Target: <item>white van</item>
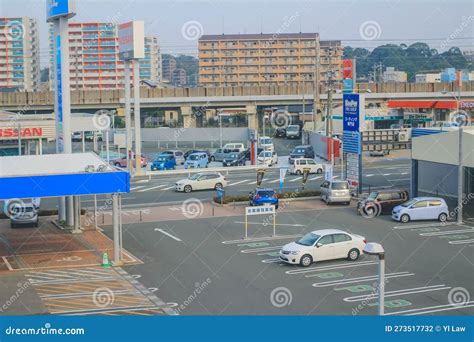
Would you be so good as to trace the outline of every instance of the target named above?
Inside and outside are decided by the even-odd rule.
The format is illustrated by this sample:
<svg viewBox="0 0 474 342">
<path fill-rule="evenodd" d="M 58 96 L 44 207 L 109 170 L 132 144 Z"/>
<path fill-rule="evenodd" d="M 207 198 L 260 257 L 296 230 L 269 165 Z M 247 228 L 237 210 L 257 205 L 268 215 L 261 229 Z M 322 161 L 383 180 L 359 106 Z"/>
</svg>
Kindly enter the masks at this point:
<svg viewBox="0 0 474 342">
<path fill-rule="evenodd" d="M 274 152 L 274 147 L 272 138 L 267 136 L 263 136 L 259 138 L 259 147 L 266 151 Z"/>
<path fill-rule="evenodd" d="M 239 143 L 228 143 L 224 145 L 223 149 L 226 150 L 232 150 L 234 153 L 235 151 L 233 150 L 238 150 L 240 153 L 245 151 L 246 149 L 244 145 L 245 144 Z"/>
<path fill-rule="evenodd" d="M 310 169 L 310 173 L 318 173 L 318 174 L 323 172 L 323 165 L 321 164 L 316 163 L 314 159 L 308 158 L 300 158 L 294 160 L 294 163 L 289 165 L 289 169 L 288 170 L 290 174 L 295 174 L 299 175 L 303 174 L 303 170 L 304 168 L 308 168 Z"/>
</svg>

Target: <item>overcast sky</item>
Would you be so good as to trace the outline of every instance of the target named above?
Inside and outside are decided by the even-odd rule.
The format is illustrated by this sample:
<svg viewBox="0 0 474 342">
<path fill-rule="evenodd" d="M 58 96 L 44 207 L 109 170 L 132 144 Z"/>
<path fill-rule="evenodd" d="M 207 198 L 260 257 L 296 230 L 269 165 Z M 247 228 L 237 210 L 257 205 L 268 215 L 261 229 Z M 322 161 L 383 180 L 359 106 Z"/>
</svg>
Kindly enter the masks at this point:
<svg viewBox="0 0 474 342">
<path fill-rule="evenodd" d="M 384 43 L 412 43 L 416 41 L 426 41 L 431 47 L 442 50 L 454 45 L 465 49 L 474 49 L 474 0 L 468 0 L 312 0 L 207 0 L 77 0 L 77 14 L 71 21 L 107 21 L 124 22 L 132 19 L 145 21 L 146 34 L 157 36 L 163 53 L 184 53 L 197 55 L 197 38 L 199 34 L 299 32 L 320 32 L 322 39 L 341 39 L 345 45 L 372 48 Z M 40 25 L 41 56 L 43 61 L 48 54 L 47 29 L 45 18 L 45 0 L 0 0 L 0 12 L 2 16 L 29 16 L 37 19 Z"/>
</svg>

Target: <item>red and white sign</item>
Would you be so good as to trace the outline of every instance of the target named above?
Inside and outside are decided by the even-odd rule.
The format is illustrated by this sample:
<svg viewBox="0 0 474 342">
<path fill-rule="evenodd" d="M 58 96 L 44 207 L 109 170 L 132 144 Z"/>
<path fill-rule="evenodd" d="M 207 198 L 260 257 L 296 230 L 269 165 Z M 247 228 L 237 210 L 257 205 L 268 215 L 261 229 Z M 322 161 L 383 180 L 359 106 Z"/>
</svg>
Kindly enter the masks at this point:
<svg viewBox="0 0 474 342">
<path fill-rule="evenodd" d="M 20 133 L 22 138 L 41 137 L 43 137 L 43 128 L 41 127 L 27 127 L 23 128 L 20 128 Z M 18 128 L 0 128 L 0 137 L 3 138 L 15 138 L 19 136 Z"/>
<path fill-rule="evenodd" d="M 141 59 L 145 57 L 144 47 L 145 43 L 144 42 L 145 38 L 144 33 L 144 21 L 132 21 L 118 25 L 119 59 L 124 60 Z"/>
<path fill-rule="evenodd" d="M 342 71 L 344 80 L 345 79 L 352 79 L 353 75 L 353 61 L 351 60 L 343 60 L 342 62 L 342 66 L 343 70 Z"/>
</svg>

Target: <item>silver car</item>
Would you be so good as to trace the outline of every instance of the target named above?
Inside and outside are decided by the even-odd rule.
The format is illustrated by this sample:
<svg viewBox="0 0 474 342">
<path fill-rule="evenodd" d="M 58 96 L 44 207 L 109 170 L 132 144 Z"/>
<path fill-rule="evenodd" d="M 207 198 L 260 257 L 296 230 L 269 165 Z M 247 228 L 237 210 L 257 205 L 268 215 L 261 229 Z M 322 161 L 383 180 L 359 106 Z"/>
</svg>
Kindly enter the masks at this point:
<svg viewBox="0 0 474 342">
<path fill-rule="evenodd" d="M 36 209 L 32 203 L 26 203 L 19 206 L 15 206 L 11 208 L 10 217 L 10 227 L 15 228 L 23 226 L 29 226 L 38 227 L 39 222 L 38 217 L 38 213 Z"/>
<path fill-rule="evenodd" d="M 215 161 L 222 162 L 224 159 L 229 158 L 232 153 L 240 153 L 239 150 L 240 149 L 234 149 L 220 148 L 215 151 L 216 152 L 211 153 L 210 160 L 211 161 Z"/>
<path fill-rule="evenodd" d="M 184 165 L 185 161 L 184 154 L 181 150 L 168 150 L 161 153 L 159 154 L 164 154 L 173 155 L 175 158 L 177 166 L 178 165 Z"/>
<path fill-rule="evenodd" d="M 326 204 L 333 203 L 341 203 L 350 204 L 351 198 L 351 194 L 349 184 L 347 181 L 325 181 L 320 185 L 321 198 Z"/>
</svg>

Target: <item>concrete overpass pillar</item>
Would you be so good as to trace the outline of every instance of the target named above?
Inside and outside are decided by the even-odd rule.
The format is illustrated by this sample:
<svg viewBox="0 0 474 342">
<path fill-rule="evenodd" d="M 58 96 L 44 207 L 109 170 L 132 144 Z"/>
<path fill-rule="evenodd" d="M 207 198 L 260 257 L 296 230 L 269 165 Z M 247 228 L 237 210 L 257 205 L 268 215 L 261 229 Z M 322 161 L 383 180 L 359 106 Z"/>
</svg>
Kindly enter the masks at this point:
<svg viewBox="0 0 474 342">
<path fill-rule="evenodd" d="M 255 105 L 246 105 L 246 109 L 248 120 L 248 128 L 257 129 L 258 129 L 258 123 L 257 110 L 257 106 Z"/>
<path fill-rule="evenodd" d="M 195 128 L 196 126 L 196 121 L 192 114 L 193 114 L 191 106 L 181 106 L 180 108 L 181 114 L 183 118 L 183 128 Z"/>
</svg>

